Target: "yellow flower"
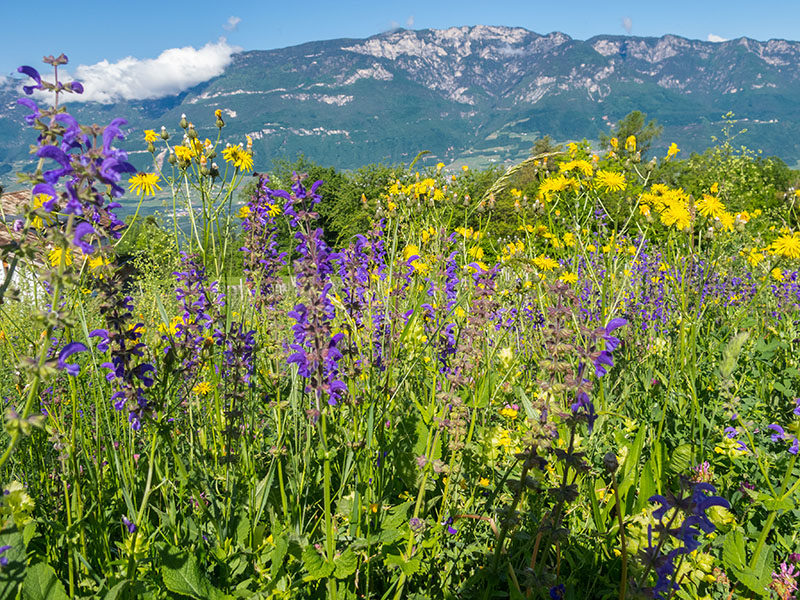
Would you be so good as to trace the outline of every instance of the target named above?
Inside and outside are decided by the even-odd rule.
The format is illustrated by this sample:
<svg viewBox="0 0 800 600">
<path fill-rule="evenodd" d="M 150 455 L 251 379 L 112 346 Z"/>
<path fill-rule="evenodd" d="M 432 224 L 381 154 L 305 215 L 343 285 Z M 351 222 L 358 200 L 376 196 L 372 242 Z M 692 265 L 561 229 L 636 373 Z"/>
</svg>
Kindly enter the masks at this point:
<svg viewBox="0 0 800 600">
<path fill-rule="evenodd" d="M 273 217 L 279 216 L 281 213 L 282 208 L 278 205 L 268 204 L 267 205 L 268 214 Z"/>
<path fill-rule="evenodd" d="M 549 271 L 553 270 L 559 266 L 558 262 L 551 258 L 547 257 L 543 255 L 541 255 L 533 259 L 533 262 L 535 266 L 542 270 Z"/>
<path fill-rule="evenodd" d="M 702 198 L 696 203 L 696 207 L 700 214 L 706 217 L 717 218 L 725 211 L 726 207 L 720 200 L 718 197 L 707 194 L 703 194 Z"/>
<path fill-rule="evenodd" d="M 618 148 L 618 140 L 616 137 L 612 137 L 609 141 L 610 146 L 615 150 Z"/>
<path fill-rule="evenodd" d="M 585 160 L 573 160 L 567 162 L 561 163 L 559 167 L 561 171 L 579 170 L 584 176 L 589 177 L 593 176 L 593 168 L 591 163 Z"/>
<path fill-rule="evenodd" d="M 783 257 L 793 259 L 800 258 L 800 232 L 795 232 L 790 235 L 786 234 L 778 238 L 771 244 L 770 248 L 773 253 Z"/>
<path fill-rule="evenodd" d="M 778 281 L 784 281 L 785 277 L 781 269 L 776 267 L 770 273 L 773 278 L 774 279 Z"/>
<path fill-rule="evenodd" d="M 499 410 L 500 415 L 511 419 L 515 419 L 519 411 L 507 405 L 505 407 Z"/>
<path fill-rule="evenodd" d="M 243 205 L 239 210 L 237 216 L 242 219 L 248 218 L 250 216 L 251 212 L 249 205 Z"/>
<path fill-rule="evenodd" d="M 566 272 L 560 276 L 559 280 L 569 284 L 573 284 L 576 283 L 578 278 L 576 273 L 570 272 Z"/>
<path fill-rule="evenodd" d="M 675 156 L 680 150 L 677 146 L 675 142 L 671 143 L 667 151 L 667 158 L 668 160 Z"/>
<path fill-rule="evenodd" d="M 193 150 L 186 146 L 179 145 L 172 147 L 178 159 L 185 162 L 190 162 L 195 155 Z"/>
<path fill-rule="evenodd" d="M 49 252 L 48 257 L 49 261 L 52 266 L 55 266 L 61 263 L 62 259 L 62 255 L 64 252 L 61 247 L 56 247 Z M 64 257 L 64 265 L 67 266 L 71 265 L 73 261 L 72 256 L 72 251 L 68 248 Z"/>
<path fill-rule="evenodd" d="M 719 186 L 718 182 L 716 182 L 711 186 L 710 190 L 711 194 L 717 194 L 719 190 Z"/>
<path fill-rule="evenodd" d="M 158 137 L 157 133 L 153 130 L 144 130 L 145 138 L 145 142 L 151 143 L 157 141 Z"/>
<path fill-rule="evenodd" d="M 90 258 L 89 258 L 88 262 L 90 270 L 95 271 L 99 268 L 110 264 L 109 260 L 104 256 L 99 254 L 95 256 Z"/>
<path fill-rule="evenodd" d="M 724 231 L 733 231 L 735 222 L 734 216 L 730 213 L 726 212 L 722 212 L 718 217 L 720 221 L 721 226 Z"/>
<path fill-rule="evenodd" d="M 489 482 L 488 478 L 482 477 L 484 478 L 480 478 L 478 484 L 482 487 L 488 487 L 490 482 Z"/>
<path fill-rule="evenodd" d="M 440 162 L 436 164 L 436 169 L 437 173 L 438 173 L 443 169 L 445 165 L 443 162 Z"/>
<path fill-rule="evenodd" d="M 605 189 L 607 191 L 621 191 L 626 189 L 627 183 L 623 174 L 621 173 L 603 170 L 598 170 L 595 180 L 598 186 Z"/>
<path fill-rule="evenodd" d="M 691 216 L 686 206 L 682 203 L 674 202 L 665 211 L 661 213 L 661 220 L 664 225 L 668 226 L 675 225 L 676 229 L 685 230 L 689 228 L 691 224 Z"/>
<path fill-rule="evenodd" d="M 461 167 L 463 172 L 467 172 L 469 171 L 469 167 L 466 165 L 464 165 Z"/>
<path fill-rule="evenodd" d="M 625 147 L 626 151 L 631 152 L 636 152 L 636 137 L 633 135 L 629 135 L 625 142 Z"/>
<path fill-rule="evenodd" d="M 217 119 L 220 119 L 222 115 L 222 110 L 220 109 L 218 109 L 214 111 L 214 114 Z"/>
<path fill-rule="evenodd" d="M 223 152 L 223 157 L 226 162 L 231 163 L 237 168 L 243 171 L 248 171 L 252 169 L 253 163 L 253 156 L 239 145 L 237 146 L 228 146 Z"/>
<path fill-rule="evenodd" d="M 130 187 L 129 185 L 128 191 L 132 191 L 138 196 L 150 196 L 155 194 L 155 190 L 159 190 L 163 189 L 157 183 L 160 179 L 159 175 L 152 173 L 138 173 L 129 179 Z"/>
<path fill-rule="evenodd" d="M 203 381 L 199 383 L 194 387 L 192 391 L 196 394 L 201 396 L 205 396 L 211 389 L 211 383 Z"/>
</svg>

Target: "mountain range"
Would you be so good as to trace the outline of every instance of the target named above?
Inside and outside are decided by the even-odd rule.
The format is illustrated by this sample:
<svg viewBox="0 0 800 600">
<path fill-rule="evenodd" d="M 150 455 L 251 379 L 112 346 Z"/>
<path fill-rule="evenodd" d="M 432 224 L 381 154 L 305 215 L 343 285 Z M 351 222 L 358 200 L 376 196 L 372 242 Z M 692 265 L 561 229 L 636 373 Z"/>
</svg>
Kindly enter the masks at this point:
<svg viewBox="0 0 800 600">
<path fill-rule="evenodd" d="M 82 122 L 103 124 L 120 115 L 128 120 L 129 138 L 124 144 L 140 167 L 146 168 L 148 158 L 141 131 L 165 126 L 174 133 L 184 112 L 203 138 L 216 136 L 213 112 L 221 108 L 226 123 L 225 138 L 237 143 L 249 134 L 254 141 L 256 168 L 268 168 L 273 158 L 295 158 L 300 152 L 317 163 L 348 169 L 372 162 L 407 162 L 423 149 L 432 152 L 424 160 L 475 166 L 519 160 L 529 153 L 533 140 L 548 134 L 558 141 L 594 140 L 632 110 L 641 110 L 664 126 L 664 133 L 653 149 L 657 154 L 676 141 L 684 155 L 707 148 L 724 126 L 723 114 L 732 111 L 739 120 L 736 130 L 747 129 L 733 141 L 778 156 L 794 167 L 800 158 L 800 41 L 740 39 L 711 43 L 669 35 L 658 38 L 603 35 L 580 41 L 558 32 L 542 35 L 523 28 L 479 25 L 438 30 L 397 30 L 362 39 L 326 40 L 281 49 L 237 52 L 222 74 L 179 94 L 155 100 L 69 104 L 69 110 Z M 15 105 L 19 92 L 8 86 L 0 90 L 0 174 L 13 172 L 23 165 L 34 136 L 21 122 L 26 110 Z"/>
</svg>

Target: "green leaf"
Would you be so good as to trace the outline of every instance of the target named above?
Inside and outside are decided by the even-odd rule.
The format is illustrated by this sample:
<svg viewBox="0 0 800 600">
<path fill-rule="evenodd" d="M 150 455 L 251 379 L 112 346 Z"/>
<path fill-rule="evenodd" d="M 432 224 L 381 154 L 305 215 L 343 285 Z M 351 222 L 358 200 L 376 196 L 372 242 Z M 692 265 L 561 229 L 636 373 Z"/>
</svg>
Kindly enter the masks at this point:
<svg viewBox="0 0 800 600">
<path fill-rule="evenodd" d="M 127 592 L 130 582 L 127 580 L 123 580 L 118 583 L 111 588 L 104 597 L 104 600 L 120 600 L 128 596 L 124 594 Z"/>
<path fill-rule="evenodd" d="M 688 443 L 680 445 L 676 448 L 673 451 L 669 461 L 668 469 L 671 474 L 676 475 L 687 472 L 691 465 L 692 453 L 692 445 Z"/>
<path fill-rule="evenodd" d="M 184 552 L 174 553 L 164 552 L 161 557 L 164 562 L 161 568 L 162 578 L 165 586 L 169 591 L 201 600 L 222 600 L 226 598 L 225 594 L 211 584 L 206 575 L 202 571 L 196 559 L 193 555 Z"/>
<path fill-rule="evenodd" d="M 382 529 L 400 529 L 408 520 L 407 516 L 408 510 L 413 502 L 408 501 L 404 503 L 393 507 L 387 511 L 381 523 Z"/>
<path fill-rule="evenodd" d="M 334 572 L 334 565 L 323 558 L 316 550 L 313 545 L 309 544 L 303 549 L 302 556 L 303 563 L 309 574 L 304 577 L 304 581 L 311 581 L 328 577 Z"/>
<path fill-rule="evenodd" d="M 272 578 L 276 577 L 281 567 L 289 547 L 288 539 L 283 535 L 279 535 L 277 536 L 273 536 L 273 539 L 275 546 L 272 551 L 271 556 L 271 564 L 270 571 Z"/>
<path fill-rule="evenodd" d="M 19 533 L 16 529 L 11 529 L 0 532 L 0 545 L 4 546 L 7 545 L 11 547 L 5 551 L 3 556 L 8 559 L 8 564 L 0 570 L 0 598 L 15 598 L 19 587 L 25 577 L 26 559 L 26 545 L 23 539 L 23 534 Z"/>
<path fill-rule="evenodd" d="M 750 568 L 747 562 L 746 549 L 744 537 L 740 530 L 735 530 L 727 534 L 723 543 L 723 563 L 728 571 L 732 573 L 747 588 L 763 597 L 768 593 L 767 587 L 770 583 L 772 568 L 772 549 L 763 549 L 757 558 L 754 567 Z"/>
<path fill-rule="evenodd" d="M 420 562 L 418 558 L 414 558 L 407 560 L 400 555 L 390 554 L 385 558 L 384 562 L 386 566 L 398 566 L 407 577 L 416 573 L 420 567 Z"/>
<path fill-rule="evenodd" d="M 340 556 L 335 559 L 334 577 L 337 579 L 345 579 L 351 576 L 356 571 L 358 563 L 357 555 L 348 547 Z"/>
<path fill-rule="evenodd" d="M 70 600 L 63 585 L 58 579 L 54 570 L 51 566 L 43 562 L 39 562 L 29 567 L 25 576 L 23 591 L 23 596 L 24 600 Z"/>
</svg>

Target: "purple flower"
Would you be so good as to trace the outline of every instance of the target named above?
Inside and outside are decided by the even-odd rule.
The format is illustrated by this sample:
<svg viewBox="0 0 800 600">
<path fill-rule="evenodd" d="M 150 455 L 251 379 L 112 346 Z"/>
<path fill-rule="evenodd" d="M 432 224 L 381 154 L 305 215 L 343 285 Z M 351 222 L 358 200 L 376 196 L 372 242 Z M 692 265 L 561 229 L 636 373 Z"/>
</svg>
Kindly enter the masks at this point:
<svg viewBox="0 0 800 600">
<path fill-rule="evenodd" d="M 4 567 L 7 566 L 9 561 L 5 554 L 12 546 L 8 545 L 0 546 L 0 566 Z"/>
<path fill-rule="evenodd" d="M 81 221 L 75 228 L 74 233 L 73 244 L 81 249 L 82 252 L 87 255 L 94 252 L 93 246 L 89 243 L 83 240 L 84 236 L 95 234 L 96 231 L 92 225 L 85 221 Z"/>
<path fill-rule="evenodd" d="M 132 533 L 136 532 L 137 528 L 134 522 L 130 521 L 126 516 L 123 516 L 122 519 L 124 525 L 129 533 L 133 534 Z"/>
<path fill-rule="evenodd" d="M 88 350 L 86 346 L 79 342 L 71 342 L 64 347 L 59 354 L 58 363 L 58 368 L 66 371 L 69 376 L 77 376 L 80 371 L 80 366 L 76 363 L 69 363 L 65 360 L 77 352 L 84 352 Z"/>
<path fill-rule="evenodd" d="M 40 74 L 38 72 L 35 68 L 28 66 L 20 66 L 17 70 L 33 79 L 37 85 L 23 86 L 23 90 L 26 95 L 31 95 L 33 91 L 39 89 L 43 89 L 43 86 Z"/>
<path fill-rule="evenodd" d="M 777 432 L 771 435 L 771 440 L 774 442 L 785 439 L 785 431 L 780 425 L 776 424 L 771 424 L 766 428 Z"/>
</svg>

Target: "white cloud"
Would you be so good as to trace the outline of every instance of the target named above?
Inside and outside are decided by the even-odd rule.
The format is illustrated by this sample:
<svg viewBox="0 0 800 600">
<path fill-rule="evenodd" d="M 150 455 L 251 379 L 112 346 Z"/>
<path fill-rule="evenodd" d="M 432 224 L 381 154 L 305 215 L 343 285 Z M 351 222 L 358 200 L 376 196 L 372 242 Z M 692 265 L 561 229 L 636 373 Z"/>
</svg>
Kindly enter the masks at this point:
<svg viewBox="0 0 800 600">
<path fill-rule="evenodd" d="M 223 37 L 217 43 L 209 43 L 199 49 L 188 47 L 167 49 L 154 59 L 140 59 L 133 57 L 126 57 L 114 63 L 105 60 L 93 65 L 80 65 L 72 72 L 59 77 L 62 81 L 78 80 L 84 85 L 85 94 L 64 94 L 63 101 L 94 101 L 107 104 L 123 100 L 153 99 L 176 94 L 222 73 L 232 59 L 232 55 L 241 48 L 230 46 Z"/>
<path fill-rule="evenodd" d="M 712 42 L 723 42 L 728 41 L 728 39 L 714 34 L 709 33 L 707 37 L 707 41 Z"/>
<path fill-rule="evenodd" d="M 626 33 L 630 34 L 632 30 L 632 19 L 629 17 L 624 17 L 622 21 L 622 26 Z"/>
<path fill-rule="evenodd" d="M 410 15 L 406 21 L 406 26 L 409 27 L 413 27 L 414 25 L 415 19 L 414 15 Z"/>
<path fill-rule="evenodd" d="M 230 16 L 227 21 L 223 26 L 224 30 L 231 32 L 236 30 L 241 22 L 242 18 L 235 16 Z"/>
</svg>

